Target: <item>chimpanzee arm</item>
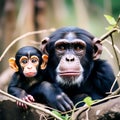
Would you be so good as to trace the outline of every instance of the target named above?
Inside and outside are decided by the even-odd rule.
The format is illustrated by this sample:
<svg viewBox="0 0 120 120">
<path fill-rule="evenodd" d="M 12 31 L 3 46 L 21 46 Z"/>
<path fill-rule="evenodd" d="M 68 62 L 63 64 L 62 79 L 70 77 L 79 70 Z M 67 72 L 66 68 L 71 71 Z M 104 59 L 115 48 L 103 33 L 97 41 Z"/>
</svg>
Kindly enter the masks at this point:
<svg viewBox="0 0 120 120">
<path fill-rule="evenodd" d="M 105 61 L 101 60 L 97 60 L 96 62 L 95 60 L 94 72 L 93 73 L 95 74 L 91 75 L 95 77 L 93 77 L 94 81 L 93 80 L 95 87 L 96 85 L 97 90 L 98 88 L 100 93 L 101 91 L 104 95 L 106 92 L 110 92 L 111 87 L 115 79 L 114 73 L 110 65 Z M 116 83 L 113 89 L 113 91 L 118 88 L 118 83 Z"/>
<path fill-rule="evenodd" d="M 44 103 L 45 102 L 52 107 L 59 110 L 64 111 L 71 110 L 73 106 L 73 103 L 65 93 L 63 92 L 62 91 L 56 84 L 53 84 L 46 81 L 44 81 L 38 85 L 32 89 L 33 90 L 29 93 L 35 97 L 38 96 L 40 100 L 43 99 L 44 99 Z"/>
<path fill-rule="evenodd" d="M 26 96 L 28 94 L 24 91 L 26 90 L 24 90 L 19 87 L 20 83 L 20 76 L 17 72 L 15 73 L 14 74 L 10 83 L 8 87 L 8 93 L 10 93 L 10 94 L 19 98 L 22 98 Z"/>
</svg>

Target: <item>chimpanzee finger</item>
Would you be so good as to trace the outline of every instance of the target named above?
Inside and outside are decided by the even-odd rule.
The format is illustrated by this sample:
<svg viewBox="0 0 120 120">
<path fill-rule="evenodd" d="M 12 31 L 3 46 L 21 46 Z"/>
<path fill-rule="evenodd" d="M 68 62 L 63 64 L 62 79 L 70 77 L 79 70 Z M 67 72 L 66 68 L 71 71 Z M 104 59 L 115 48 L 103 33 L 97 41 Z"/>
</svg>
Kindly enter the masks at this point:
<svg viewBox="0 0 120 120">
<path fill-rule="evenodd" d="M 71 103 L 70 105 L 65 99 L 63 95 L 58 95 L 57 98 L 57 100 L 59 104 L 58 105 L 58 109 L 62 111 L 68 111 L 72 109 Z"/>
<path fill-rule="evenodd" d="M 27 105 L 21 102 L 21 107 L 25 109 L 29 108 L 27 106 Z M 25 97 L 21 99 L 24 101 L 26 101 L 25 98 Z"/>
<path fill-rule="evenodd" d="M 22 107 L 22 102 L 17 101 L 17 106 Z"/>
<path fill-rule="evenodd" d="M 30 103 L 31 101 L 28 96 L 27 96 L 23 98 L 23 100 Z"/>
<path fill-rule="evenodd" d="M 63 103 L 59 105 L 59 109 L 60 108 L 63 112 L 71 110 L 72 108 L 65 100 Z M 61 108 L 62 108 L 63 109 L 61 109 Z"/>
<path fill-rule="evenodd" d="M 27 109 L 29 107 L 25 104 L 23 102 L 21 107 L 25 109 Z"/>
<path fill-rule="evenodd" d="M 65 93 L 62 93 L 62 95 L 65 100 L 71 107 L 72 109 L 74 105 L 73 103 Z"/>
<path fill-rule="evenodd" d="M 16 102 L 17 106 L 21 106 L 21 102 L 17 101 Z"/>
<path fill-rule="evenodd" d="M 66 110 L 66 108 L 61 104 L 59 102 L 56 109 L 61 110 L 59 111 L 65 112 Z"/>
<path fill-rule="evenodd" d="M 17 106 L 21 107 L 25 109 L 27 109 L 27 105 L 21 102 L 18 101 L 16 102 Z"/>
<path fill-rule="evenodd" d="M 27 97 L 29 101 L 27 102 L 34 102 L 35 100 L 33 96 L 31 95 L 27 95 Z"/>
</svg>

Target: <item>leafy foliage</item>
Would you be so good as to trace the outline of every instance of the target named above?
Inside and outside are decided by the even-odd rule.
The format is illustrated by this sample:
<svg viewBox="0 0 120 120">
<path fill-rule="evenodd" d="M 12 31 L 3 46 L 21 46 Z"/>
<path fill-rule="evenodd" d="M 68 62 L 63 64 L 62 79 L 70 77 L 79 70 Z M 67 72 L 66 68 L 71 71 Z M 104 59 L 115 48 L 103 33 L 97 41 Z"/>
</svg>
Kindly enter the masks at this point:
<svg viewBox="0 0 120 120">
<path fill-rule="evenodd" d="M 112 16 L 108 15 L 104 15 L 106 19 L 109 23 L 109 24 L 114 26 L 114 24 L 115 26 L 117 22 L 116 21 Z"/>
<path fill-rule="evenodd" d="M 85 105 L 88 105 L 90 107 L 95 101 L 91 99 L 93 98 L 89 97 L 86 97 L 86 99 L 85 97 L 83 101 L 87 104 Z"/>
<path fill-rule="evenodd" d="M 113 17 L 109 15 L 104 15 L 104 16 L 110 25 L 110 26 L 107 27 L 106 30 L 111 30 L 117 26 L 117 22 L 114 17 Z"/>
<path fill-rule="evenodd" d="M 55 111 L 51 111 L 63 120 L 69 120 L 70 116 L 67 114 L 63 115 L 57 111 L 53 110 Z"/>
</svg>

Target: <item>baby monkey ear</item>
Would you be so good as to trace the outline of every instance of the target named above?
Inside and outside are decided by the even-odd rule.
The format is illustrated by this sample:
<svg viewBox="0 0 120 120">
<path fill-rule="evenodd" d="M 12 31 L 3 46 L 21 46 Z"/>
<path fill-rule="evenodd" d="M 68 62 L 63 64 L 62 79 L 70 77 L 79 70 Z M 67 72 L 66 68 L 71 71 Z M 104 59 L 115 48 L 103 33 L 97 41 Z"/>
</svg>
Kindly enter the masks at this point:
<svg viewBox="0 0 120 120">
<path fill-rule="evenodd" d="M 44 54 L 42 56 L 43 63 L 42 61 L 41 68 L 43 71 L 47 66 L 48 59 L 48 55 Z"/>
<path fill-rule="evenodd" d="M 16 72 L 20 71 L 19 70 L 17 65 L 15 61 L 15 58 L 11 57 L 10 59 L 9 57 L 8 63 L 9 61 L 9 66 Z"/>
</svg>

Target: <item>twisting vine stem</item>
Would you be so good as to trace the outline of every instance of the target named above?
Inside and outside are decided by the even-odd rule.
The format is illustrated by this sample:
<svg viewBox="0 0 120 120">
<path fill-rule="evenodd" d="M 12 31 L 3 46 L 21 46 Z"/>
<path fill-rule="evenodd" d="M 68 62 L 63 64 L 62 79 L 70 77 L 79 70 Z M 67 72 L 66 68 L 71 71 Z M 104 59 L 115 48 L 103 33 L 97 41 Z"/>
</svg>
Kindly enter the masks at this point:
<svg viewBox="0 0 120 120">
<path fill-rule="evenodd" d="M 44 33 L 47 32 L 52 32 L 56 30 L 53 28 L 44 30 L 37 31 L 29 32 L 15 39 L 11 42 L 11 45 L 10 43 L 0 57 L 0 61 L 1 61 L 7 52 L 15 43 L 24 38 L 31 35 Z"/>
<path fill-rule="evenodd" d="M 99 38 L 101 41 L 101 42 L 105 40 L 107 38 L 113 33 L 115 32 L 119 32 L 120 30 L 117 28 L 115 28 L 105 34 Z"/>
<path fill-rule="evenodd" d="M 117 82 L 120 76 L 120 71 L 119 71 L 114 82 L 111 87 L 110 91 L 111 95 L 116 95 L 120 94 L 120 87 L 116 90 L 113 92 L 112 91 L 116 82 Z"/>
<path fill-rule="evenodd" d="M 117 52 L 116 51 L 114 46 L 114 42 L 112 34 L 110 34 L 110 38 L 111 38 L 112 45 L 115 55 L 117 62 L 118 68 L 119 66 L 119 72 L 120 70 L 120 64 Z"/>
</svg>

